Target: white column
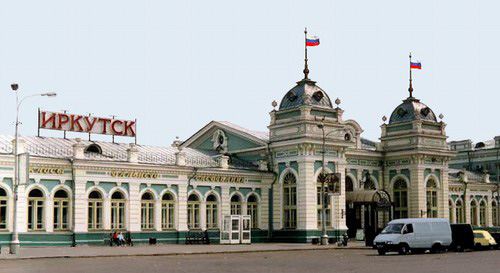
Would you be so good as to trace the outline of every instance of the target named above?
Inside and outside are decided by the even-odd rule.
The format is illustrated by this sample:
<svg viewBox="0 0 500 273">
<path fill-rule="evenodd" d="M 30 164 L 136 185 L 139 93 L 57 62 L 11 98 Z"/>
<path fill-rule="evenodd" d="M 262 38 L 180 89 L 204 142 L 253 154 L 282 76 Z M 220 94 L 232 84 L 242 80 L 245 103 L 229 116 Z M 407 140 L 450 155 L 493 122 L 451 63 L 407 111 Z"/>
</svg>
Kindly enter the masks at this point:
<svg viewBox="0 0 500 273">
<path fill-rule="evenodd" d="M 27 194 L 25 190 L 26 186 L 22 184 L 18 186 L 18 201 L 16 202 L 17 206 L 17 215 L 13 215 L 13 219 L 18 222 L 17 223 L 17 230 L 19 233 L 23 232 L 27 232 L 27 219 L 28 211 L 27 213 L 28 207 Z"/>
<path fill-rule="evenodd" d="M 86 196 L 86 180 L 76 178 L 74 182 L 75 183 L 74 188 L 75 191 L 74 196 L 75 199 L 73 203 L 74 203 L 73 228 L 74 232 L 87 232 L 88 224 L 87 226 L 88 212 L 88 196 Z M 75 177 L 77 176 L 77 172 L 75 170 Z"/>
<path fill-rule="evenodd" d="M 241 207 L 242 205 L 241 211 L 242 215 L 247 215 L 248 213 L 248 209 L 247 204 L 249 203 L 245 200 L 246 201 L 241 202 Z"/>
<path fill-rule="evenodd" d="M 257 207 L 258 213 L 258 217 L 260 222 L 258 223 L 258 227 L 265 230 L 269 228 L 269 223 L 268 219 L 269 215 L 268 209 L 269 211 L 269 189 L 267 188 L 261 188 L 261 192 L 260 201 Z"/>
<path fill-rule="evenodd" d="M 141 202 L 139 194 L 140 190 L 139 187 L 139 183 L 128 183 L 129 187 L 129 194 L 128 207 L 126 204 L 126 215 L 128 231 L 137 232 L 141 231 Z"/>
<path fill-rule="evenodd" d="M 221 205 L 222 217 L 224 217 L 226 215 L 230 215 L 230 200 L 229 195 L 230 187 L 226 185 L 222 185 L 221 188 Z"/>
<path fill-rule="evenodd" d="M 157 231 L 161 231 L 162 229 L 162 224 L 161 205 L 162 205 L 161 201 L 161 197 L 157 197 L 159 198 L 155 200 L 154 207 L 154 220 L 155 230 Z"/>
<path fill-rule="evenodd" d="M 111 228 L 111 201 L 109 196 L 106 196 L 103 200 L 103 228 L 106 230 L 110 230 Z"/>
<path fill-rule="evenodd" d="M 46 232 L 53 232 L 53 223 L 54 215 L 53 213 L 54 201 L 52 196 L 45 198 L 44 210 L 45 216 L 44 221 L 44 225 Z"/>
<path fill-rule="evenodd" d="M 206 215 L 206 204 L 205 200 L 202 200 L 200 203 L 200 227 L 202 230 L 206 230 L 207 229 L 207 225 L 206 220 L 207 222 Z"/>
<path fill-rule="evenodd" d="M 178 222 L 177 230 L 180 231 L 186 231 L 188 230 L 187 221 L 187 185 L 183 184 L 185 185 L 178 185 L 178 198 L 177 203 L 178 201 L 177 211 L 178 215 L 177 220 L 178 218 Z"/>
</svg>

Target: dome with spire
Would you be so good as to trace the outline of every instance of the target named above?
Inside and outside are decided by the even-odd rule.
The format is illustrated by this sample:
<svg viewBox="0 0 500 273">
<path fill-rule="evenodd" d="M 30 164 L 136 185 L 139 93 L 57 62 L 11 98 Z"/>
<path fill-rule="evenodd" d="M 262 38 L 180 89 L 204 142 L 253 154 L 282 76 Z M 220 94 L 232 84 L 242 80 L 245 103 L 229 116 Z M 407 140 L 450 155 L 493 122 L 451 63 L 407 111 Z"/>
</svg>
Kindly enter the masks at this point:
<svg viewBox="0 0 500 273">
<path fill-rule="evenodd" d="M 426 105 L 419 100 L 413 97 L 409 97 L 393 111 L 389 120 L 389 124 L 412 121 L 415 120 L 419 120 L 437 122 L 436 116 L 432 110 Z"/>
<path fill-rule="evenodd" d="M 279 110 L 284 110 L 288 109 L 297 108 L 304 105 L 307 105 L 325 108 L 332 109 L 332 103 L 329 97 L 325 91 L 315 84 L 315 82 L 307 79 L 297 82 L 297 85 L 287 92 L 281 101 L 280 105 Z"/>
</svg>

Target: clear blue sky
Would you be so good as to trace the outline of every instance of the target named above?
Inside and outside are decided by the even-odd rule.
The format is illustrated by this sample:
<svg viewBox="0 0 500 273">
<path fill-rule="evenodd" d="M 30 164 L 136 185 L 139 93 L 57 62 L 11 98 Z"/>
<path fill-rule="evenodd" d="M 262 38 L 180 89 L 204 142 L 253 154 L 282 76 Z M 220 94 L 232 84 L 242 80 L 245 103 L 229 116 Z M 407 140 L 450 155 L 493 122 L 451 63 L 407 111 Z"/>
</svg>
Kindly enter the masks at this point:
<svg viewBox="0 0 500 273">
<path fill-rule="evenodd" d="M 369 1 L 167 1 L 163 0 L 135 1 L 0 0 L 0 134 L 14 134 L 15 96 L 10 89 L 11 82 L 18 82 L 22 95 L 56 90 L 58 98 L 29 98 L 21 108 L 22 134 L 37 135 L 37 107 L 52 111 L 66 110 L 81 114 L 90 112 L 100 116 L 116 115 L 124 119 L 138 119 L 138 143 L 154 145 L 169 146 L 176 136 L 185 139 L 212 120 L 225 120 L 253 130 L 267 131 L 272 100 L 280 101 L 284 95 L 303 75 L 303 28 L 307 26 L 311 35 L 320 36 L 321 46 L 309 49 L 311 77 L 332 99 L 341 98 L 345 119 L 356 119 L 364 130 L 363 137 L 378 141 L 382 115 L 390 116 L 392 111 L 408 94 L 408 52 L 412 52 L 415 60 L 421 60 L 423 69 L 414 73 L 414 94 L 438 114 L 444 113 L 449 140 L 471 139 L 477 141 L 491 139 L 500 133 L 499 122 L 500 26 L 498 1 L 428 0 L 417 1 L 387 0 Z M 63 136 L 60 132 L 42 131 L 44 136 Z M 120 138 L 120 142 L 133 142 L 128 138 Z M 86 137 L 80 134 L 69 134 L 70 137 Z"/>
</svg>

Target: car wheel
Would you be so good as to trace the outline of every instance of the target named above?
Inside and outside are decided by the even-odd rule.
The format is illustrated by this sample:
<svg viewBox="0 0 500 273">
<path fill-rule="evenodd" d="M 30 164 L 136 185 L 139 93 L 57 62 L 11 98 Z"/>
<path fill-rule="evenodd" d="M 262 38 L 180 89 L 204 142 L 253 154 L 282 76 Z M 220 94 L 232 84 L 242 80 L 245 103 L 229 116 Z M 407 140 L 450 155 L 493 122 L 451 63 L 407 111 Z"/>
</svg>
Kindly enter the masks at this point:
<svg viewBox="0 0 500 273">
<path fill-rule="evenodd" d="M 400 245 L 398 252 L 401 255 L 406 255 L 408 254 L 410 250 L 408 246 L 405 244 L 401 244 L 403 245 Z"/>
<path fill-rule="evenodd" d="M 461 245 L 457 245 L 455 249 L 457 252 L 463 252 L 464 250 L 463 246 Z"/>
<path fill-rule="evenodd" d="M 431 248 L 430 253 L 435 254 L 433 253 L 437 253 L 441 251 L 441 245 L 438 243 L 434 244 Z"/>
<path fill-rule="evenodd" d="M 384 249 L 378 249 L 378 254 L 381 255 L 385 255 L 386 254 L 386 250 Z"/>
<path fill-rule="evenodd" d="M 480 243 L 476 243 L 475 246 L 475 250 L 481 250 L 481 244 Z"/>
</svg>

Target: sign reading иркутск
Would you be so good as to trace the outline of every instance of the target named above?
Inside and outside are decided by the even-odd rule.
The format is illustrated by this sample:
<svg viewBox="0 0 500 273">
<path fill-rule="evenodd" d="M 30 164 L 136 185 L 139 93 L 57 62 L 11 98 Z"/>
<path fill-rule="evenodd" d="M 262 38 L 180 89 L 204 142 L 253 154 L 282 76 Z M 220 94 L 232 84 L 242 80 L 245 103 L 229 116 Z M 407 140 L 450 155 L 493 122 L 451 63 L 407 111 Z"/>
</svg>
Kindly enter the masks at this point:
<svg viewBox="0 0 500 273">
<path fill-rule="evenodd" d="M 86 133 L 110 135 L 136 137 L 136 121 L 124 120 L 108 118 L 70 114 L 53 112 L 41 111 L 39 113 L 39 129 L 47 129 L 65 131 L 81 132 Z"/>
</svg>

